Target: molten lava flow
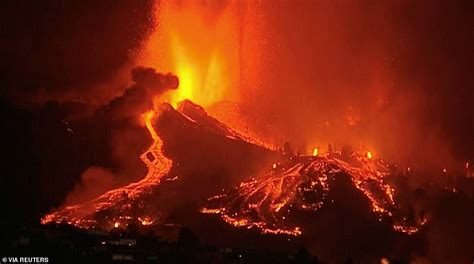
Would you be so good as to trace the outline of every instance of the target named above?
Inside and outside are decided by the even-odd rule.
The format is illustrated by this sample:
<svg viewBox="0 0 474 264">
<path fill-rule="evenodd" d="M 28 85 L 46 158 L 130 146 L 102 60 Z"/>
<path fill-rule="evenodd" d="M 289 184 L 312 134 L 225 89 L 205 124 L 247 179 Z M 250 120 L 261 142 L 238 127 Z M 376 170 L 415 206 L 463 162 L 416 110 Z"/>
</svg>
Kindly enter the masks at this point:
<svg viewBox="0 0 474 264">
<path fill-rule="evenodd" d="M 210 198 L 208 207 L 202 209 L 201 213 L 218 214 L 226 222 L 237 227 L 257 228 L 264 233 L 275 233 L 293 235 L 298 235 L 302 234 L 302 228 L 295 225 L 291 215 L 298 211 L 318 211 L 326 202 L 328 194 L 335 183 L 335 179 L 343 174 L 348 175 L 356 188 L 362 192 L 369 200 L 373 211 L 380 217 L 384 216 L 392 217 L 394 230 L 410 234 L 416 233 L 427 220 L 423 220 L 419 223 L 410 223 L 398 220 L 398 208 L 394 199 L 394 188 L 389 185 L 385 179 L 390 173 L 387 165 L 383 160 L 365 157 L 354 152 L 347 162 L 338 153 L 325 156 L 293 157 L 287 164 L 283 164 L 279 167 L 273 166 L 273 169 L 258 179 L 253 178 L 248 182 L 244 182 L 236 189 Z"/>
<path fill-rule="evenodd" d="M 153 140 L 153 145 L 148 149 L 152 149 L 157 142 L 161 140 L 160 139 L 152 125 L 152 119 L 155 117 L 156 113 L 154 110 L 150 110 L 146 112 L 145 112 L 144 116 L 143 120 L 144 118 L 145 125 L 151 136 Z"/>
<path fill-rule="evenodd" d="M 47 215 L 42 218 L 41 223 L 46 224 L 52 222 L 66 222 L 73 225 L 81 227 L 91 227 L 99 224 L 95 216 L 97 213 L 107 211 L 112 213 L 106 216 L 104 227 L 113 227 L 118 228 L 123 224 L 131 222 L 137 222 L 146 225 L 150 224 L 155 220 L 145 215 L 136 215 L 134 205 L 139 202 L 140 198 L 149 193 L 159 184 L 161 180 L 169 171 L 172 165 L 172 161 L 164 156 L 162 152 L 162 141 L 153 127 L 152 123 L 158 112 L 154 110 L 150 110 L 143 114 L 143 118 L 145 125 L 153 139 L 153 143 L 146 152 L 141 155 L 141 158 L 148 168 L 148 173 L 142 180 L 117 189 L 111 190 L 91 201 L 72 206 L 68 206 L 63 209 Z M 145 214 L 148 212 L 140 212 Z"/>
</svg>

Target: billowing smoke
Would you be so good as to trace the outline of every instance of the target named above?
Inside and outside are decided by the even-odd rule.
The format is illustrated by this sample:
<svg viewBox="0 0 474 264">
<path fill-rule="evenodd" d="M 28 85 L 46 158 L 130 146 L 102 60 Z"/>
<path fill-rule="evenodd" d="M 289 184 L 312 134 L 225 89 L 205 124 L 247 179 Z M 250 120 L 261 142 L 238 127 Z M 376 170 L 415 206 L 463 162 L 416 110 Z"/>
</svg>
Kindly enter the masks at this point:
<svg viewBox="0 0 474 264">
<path fill-rule="evenodd" d="M 107 120 L 123 119 L 132 118 L 136 118 L 147 110 L 153 109 L 153 100 L 161 95 L 168 90 L 177 88 L 179 84 L 178 78 L 174 75 L 157 73 L 155 69 L 150 68 L 136 67 L 131 72 L 131 76 L 133 83 L 131 87 L 126 89 L 122 95 L 113 99 L 98 110 L 98 114 L 104 115 Z"/>
<path fill-rule="evenodd" d="M 83 172 L 80 179 L 66 199 L 66 204 L 72 204 L 89 200 L 107 191 L 124 185 L 134 180 L 141 178 L 146 174 L 144 165 L 139 158 L 140 154 L 150 145 L 151 140 L 143 126 L 142 114 L 148 110 L 154 109 L 154 101 L 160 102 L 160 96 L 170 89 L 177 89 L 179 82 L 177 77 L 171 74 L 164 74 L 156 72 L 154 68 L 136 67 L 131 72 L 132 85 L 124 91 L 122 95 L 114 98 L 106 104 L 97 109 L 92 116 L 86 116 L 81 119 L 72 121 L 87 130 L 86 135 L 94 139 L 91 148 L 100 145 L 106 144 L 107 151 L 103 154 L 108 166 L 99 166 L 95 165 L 88 168 Z"/>
</svg>

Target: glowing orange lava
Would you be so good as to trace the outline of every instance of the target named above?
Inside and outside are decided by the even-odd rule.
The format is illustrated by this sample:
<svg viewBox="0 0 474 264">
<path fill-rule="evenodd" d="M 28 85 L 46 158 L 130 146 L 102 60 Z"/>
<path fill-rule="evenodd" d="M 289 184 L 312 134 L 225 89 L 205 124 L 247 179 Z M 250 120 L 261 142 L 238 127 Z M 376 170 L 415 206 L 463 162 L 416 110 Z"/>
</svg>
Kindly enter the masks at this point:
<svg viewBox="0 0 474 264">
<path fill-rule="evenodd" d="M 41 220 L 42 225 L 53 222 L 59 223 L 64 222 L 81 227 L 89 227 L 97 225 L 97 221 L 94 217 L 96 213 L 114 208 L 114 210 L 118 212 L 118 216 L 109 220 L 111 226 L 118 228 L 122 223 L 137 222 L 144 224 L 152 223 L 152 220 L 148 218 L 130 214 L 128 210 L 130 203 L 151 192 L 153 188 L 160 184 L 161 178 L 167 174 L 172 166 L 172 161 L 163 155 L 162 150 L 162 141 L 155 130 L 152 124 L 154 119 L 157 115 L 157 110 L 151 110 L 146 112 L 142 115 L 143 121 L 153 140 L 153 143 L 146 152 L 141 155 L 141 158 L 148 168 L 148 173 L 143 179 L 139 181 L 120 188 L 109 191 L 98 197 L 90 201 L 80 204 L 66 207 L 50 214 L 45 215 Z"/>
<path fill-rule="evenodd" d="M 394 197 L 395 189 L 384 179 L 390 174 L 387 163 L 380 159 L 371 160 L 367 157 L 358 153 L 354 152 L 349 160 L 344 160 L 341 155 L 335 154 L 313 157 L 293 157 L 289 163 L 281 165 L 281 169 L 268 171 L 265 175 L 253 178 L 247 182 L 242 182 L 237 189 L 209 198 L 209 206 L 202 209 L 202 213 L 219 215 L 224 221 L 236 227 L 256 228 L 263 233 L 283 234 L 296 236 L 302 234 L 303 229 L 289 221 L 293 212 L 304 211 L 311 211 L 316 212 L 328 202 L 326 198 L 335 182 L 335 178 L 345 174 L 349 176 L 355 187 L 365 195 L 371 204 L 373 212 L 377 214 L 381 222 L 382 216 L 391 217 L 393 222 L 393 230 L 410 235 L 417 232 L 427 221 L 423 218 L 421 222 L 407 223 L 405 218 L 398 219 L 400 213 Z"/>
<path fill-rule="evenodd" d="M 180 89 L 165 95 L 165 99 L 176 108 L 179 102 L 188 99 L 204 107 L 208 107 L 225 100 L 238 100 L 240 87 L 243 77 L 243 57 L 251 57 L 256 53 L 250 53 L 243 56 L 244 51 L 242 27 L 248 27 L 245 16 L 245 6 L 236 1 L 217 7 L 205 5 L 200 1 L 168 1 L 162 1 L 156 9 L 156 18 L 159 25 L 155 32 L 151 35 L 137 63 L 174 73 L 179 77 Z M 370 151 L 352 154 L 352 163 L 334 154 L 322 155 L 316 146 L 312 152 L 312 156 L 295 158 L 291 164 L 273 163 L 271 170 L 257 179 L 253 178 L 247 182 L 242 182 L 235 193 L 222 194 L 209 198 L 210 202 L 216 202 L 219 206 L 202 208 L 201 213 L 217 214 L 226 222 L 236 227 L 256 228 L 266 234 L 302 235 L 301 227 L 288 224 L 287 217 L 292 210 L 317 211 L 326 203 L 326 199 L 335 176 L 342 172 L 348 174 L 356 188 L 363 193 L 371 205 L 373 212 L 381 216 L 392 217 L 397 209 L 394 198 L 395 189 L 384 179 L 389 174 L 387 165 Z M 158 108 L 142 113 L 143 122 L 154 143 L 140 156 L 148 169 L 148 173 L 142 180 L 108 192 L 89 202 L 67 207 L 43 217 L 42 223 L 63 222 L 82 227 L 89 227 L 97 224 L 95 214 L 101 211 L 112 209 L 116 214 L 108 220 L 108 227 L 118 228 L 130 222 L 137 222 L 144 226 L 153 224 L 160 219 L 150 218 L 147 212 L 138 215 L 130 213 L 130 204 L 153 190 L 170 171 L 174 162 L 163 155 L 162 148 L 163 142 L 153 126 L 153 121 L 160 113 Z M 410 234 L 417 232 L 422 225 L 408 225 L 396 223 L 392 226 L 394 230 Z M 351 115 L 347 122 L 352 126 L 356 126 L 358 119 Z M 302 199 L 302 195 L 312 193 L 312 200 Z M 153 98 L 156 104 L 161 103 L 161 99 Z M 247 142 L 254 142 L 252 136 Z M 258 72 L 250 70 L 254 75 Z"/>
<path fill-rule="evenodd" d="M 145 123 L 145 125 L 151 136 L 154 142 L 154 143 L 160 140 L 154 128 L 153 129 L 152 121 L 156 114 L 157 113 L 153 110 L 149 110 L 143 114 L 143 119 Z"/>
</svg>

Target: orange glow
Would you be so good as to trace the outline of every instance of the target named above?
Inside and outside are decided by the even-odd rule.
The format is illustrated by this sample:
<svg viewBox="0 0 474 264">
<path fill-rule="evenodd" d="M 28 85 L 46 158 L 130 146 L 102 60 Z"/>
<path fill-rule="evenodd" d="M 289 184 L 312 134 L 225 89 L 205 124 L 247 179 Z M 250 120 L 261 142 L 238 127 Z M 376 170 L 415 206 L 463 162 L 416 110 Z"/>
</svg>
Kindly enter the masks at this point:
<svg viewBox="0 0 474 264">
<path fill-rule="evenodd" d="M 367 151 L 366 155 L 368 159 L 372 159 L 373 157 L 373 153 L 371 151 Z"/>
<path fill-rule="evenodd" d="M 143 47 L 136 59 L 136 64 L 154 67 L 161 72 L 171 72 L 179 77 L 179 89 L 172 91 L 160 98 L 159 103 L 164 100 L 176 108 L 179 102 L 188 99 L 203 107 L 207 110 L 220 102 L 239 102 L 242 97 L 249 94 L 241 89 L 245 83 L 256 84 L 261 77 L 261 48 L 262 44 L 260 4 L 250 1 L 202 1 L 184 0 L 178 1 L 164 0 L 155 2 L 154 19 L 157 26 L 145 42 Z M 249 130 L 247 125 L 239 125 L 241 117 L 231 117 L 224 121 L 220 115 L 219 120 L 223 121 L 252 142 L 273 149 L 277 149 L 274 145 L 269 143 L 267 139 Z"/>
<path fill-rule="evenodd" d="M 113 207 L 122 208 L 126 208 L 125 204 L 130 200 L 137 199 L 141 196 L 150 192 L 151 188 L 160 184 L 162 177 L 168 173 L 172 166 L 173 162 L 162 154 L 162 146 L 163 142 L 153 127 L 153 120 L 158 112 L 151 110 L 142 114 L 142 118 L 153 140 L 152 145 L 140 157 L 147 167 L 148 171 L 147 175 L 139 181 L 131 183 L 123 187 L 111 190 L 88 202 L 72 206 L 65 207 L 61 210 L 45 215 L 41 220 L 42 225 L 52 222 L 60 223 L 65 219 L 69 223 L 79 227 L 89 227 L 97 223 L 86 218 L 100 210 L 106 210 Z M 132 222 L 137 220 L 144 225 L 152 224 L 153 220 L 145 218 L 143 219 L 126 215 L 121 215 L 122 218 Z M 120 227 L 121 222 L 116 221 L 113 226 L 116 228 Z M 129 199 L 123 199 L 124 195 Z"/>
<path fill-rule="evenodd" d="M 236 99 L 241 78 L 242 27 L 245 13 L 247 7 L 245 3 L 230 2 L 218 7 L 213 4 L 205 4 L 200 1 L 160 1 L 155 7 L 155 18 L 158 26 L 149 38 L 139 59 L 139 64 L 151 66 L 165 72 L 169 71 L 177 75 L 180 81 L 179 89 L 170 93 L 166 99 L 175 107 L 181 100 L 188 99 L 204 107 L 208 107 L 217 102 Z"/>
<path fill-rule="evenodd" d="M 426 223 L 426 219 L 420 222 L 408 223 L 398 221 L 395 215 L 400 213 L 395 198 L 395 188 L 384 180 L 390 173 L 388 166 L 382 159 L 374 159 L 370 161 L 364 156 L 356 152 L 351 156 L 357 161 L 352 163 L 344 160 L 337 154 L 318 158 L 304 157 L 293 159 L 291 164 L 279 164 L 280 169 L 269 171 L 263 176 L 255 177 L 250 181 L 241 183 L 239 187 L 231 192 L 226 192 L 209 198 L 208 201 L 217 207 L 208 207 L 201 209 L 202 213 L 219 215 L 224 221 L 235 227 L 246 228 L 256 228 L 266 234 L 283 234 L 297 236 L 303 234 L 301 228 L 285 221 L 294 209 L 317 212 L 326 203 L 334 202 L 326 199 L 336 176 L 333 171 L 344 171 L 350 176 L 355 188 L 361 191 L 370 201 L 373 212 L 379 216 L 381 222 L 383 217 L 392 217 L 395 222 L 392 226 L 395 231 L 404 233 L 409 235 L 417 232 Z M 315 189 L 320 195 L 318 200 L 309 201 L 305 199 L 303 194 L 309 191 L 314 193 Z"/>
<path fill-rule="evenodd" d="M 201 1 L 184 0 L 175 2 L 161 1 L 155 15 L 160 18 L 160 26 L 147 42 L 139 64 L 155 67 L 160 71 L 171 71 L 179 77 L 179 89 L 166 94 L 164 99 L 176 108 L 179 102 L 188 99 L 204 107 L 209 107 L 221 101 L 238 99 L 239 87 L 242 81 L 242 10 L 236 6 L 239 1 L 231 2 L 217 10 L 205 5 Z M 281 234 L 297 236 L 303 234 L 299 226 L 286 225 L 285 220 L 293 208 L 314 212 L 320 209 L 326 201 L 334 175 L 340 171 L 347 173 L 357 189 L 368 198 L 374 212 L 382 216 L 392 216 L 397 207 L 394 198 L 395 190 L 384 179 L 389 173 L 386 165 L 369 150 L 364 154 L 365 147 L 350 159 L 357 161 L 352 164 L 340 155 L 328 150 L 331 155 L 320 155 L 318 146 L 312 149 L 312 157 L 291 157 L 291 166 L 282 162 L 272 164 L 273 171 L 239 184 L 237 200 L 246 202 L 237 206 L 233 196 L 227 194 L 217 195 L 209 199 L 229 199 L 219 208 L 202 208 L 201 213 L 218 214 L 226 222 L 236 227 L 257 228 L 264 234 Z M 164 156 L 162 149 L 163 142 L 152 124 L 159 113 L 157 109 L 145 112 L 140 116 L 154 143 L 140 156 L 148 169 L 148 174 L 141 180 L 108 192 L 89 202 L 71 207 L 46 216 L 41 221 L 45 223 L 65 219 L 79 226 L 88 226 L 87 217 L 101 210 L 112 208 L 119 212 L 126 220 L 119 218 L 120 222 L 114 222 L 113 227 L 127 226 L 129 220 L 146 226 L 153 224 L 156 219 L 124 215 L 127 211 L 118 211 L 127 203 L 138 200 L 142 195 L 150 193 L 170 171 L 173 161 Z M 358 112 L 351 107 L 347 119 L 349 126 L 356 126 L 360 119 Z M 394 230 L 409 234 L 416 233 L 420 228 L 396 224 Z M 315 202 L 308 202 L 301 198 L 304 191 L 316 191 L 319 196 Z M 253 54 L 245 54 L 252 59 Z M 241 209 L 235 213 L 230 210 Z M 113 222 L 108 222 L 109 229 Z"/>
<path fill-rule="evenodd" d="M 143 226 L 147 226 L 153 224 L 154 221 L 151 218 L 147 217 L 142 217 L 144 218 L 138 217 L 138 219 L 141 223 Z"/>
<path fill-rule="evenodd" d="M 316 146 L 313 150 L 312 156 L 313 155 L 314 156 L 318 156 L 319 152 L 319 150 Z"/>
</svg>

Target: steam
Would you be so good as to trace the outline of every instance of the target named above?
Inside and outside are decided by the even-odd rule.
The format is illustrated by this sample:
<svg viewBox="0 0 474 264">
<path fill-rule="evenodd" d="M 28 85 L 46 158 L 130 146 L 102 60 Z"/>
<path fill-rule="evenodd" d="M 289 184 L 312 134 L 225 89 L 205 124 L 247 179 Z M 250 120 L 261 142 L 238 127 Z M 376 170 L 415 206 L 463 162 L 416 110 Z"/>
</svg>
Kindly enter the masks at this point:
<svg viewBox="0 0 474 264">
<path fill-rule="evenodd" d="M 68 195 L 65 200 L 65 205 L 73 205 L 88 201 L 93 199 L 104 193 L 106 191 L 119 187 L 120 182 L 118 180 L 118 176 L 113 174 L 109 169 L 98 167 L 89 167 L 81 176 L 80 182 L 76 184 L 74 188 Z"/>
</svg>

